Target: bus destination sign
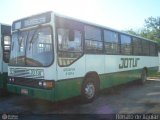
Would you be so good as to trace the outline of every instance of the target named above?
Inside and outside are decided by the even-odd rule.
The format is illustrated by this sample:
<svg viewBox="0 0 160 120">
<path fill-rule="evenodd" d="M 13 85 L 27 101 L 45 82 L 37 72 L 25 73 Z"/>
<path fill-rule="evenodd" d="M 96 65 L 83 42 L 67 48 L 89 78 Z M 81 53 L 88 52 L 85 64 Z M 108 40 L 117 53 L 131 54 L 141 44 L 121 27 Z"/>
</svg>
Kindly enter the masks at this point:
<svg viewBox="0 0 160 120">
<path fill-rule="evenodd" d="M 47 23 L 51 21 L 51 12 L 47 12 L 45 13 L 33 16 L 23 19 L 19 20 L 14 22 L 12 26 L 12 30 L 22 29 L 25 28 L 33 26 L 42 24 Z"/>
</svg>

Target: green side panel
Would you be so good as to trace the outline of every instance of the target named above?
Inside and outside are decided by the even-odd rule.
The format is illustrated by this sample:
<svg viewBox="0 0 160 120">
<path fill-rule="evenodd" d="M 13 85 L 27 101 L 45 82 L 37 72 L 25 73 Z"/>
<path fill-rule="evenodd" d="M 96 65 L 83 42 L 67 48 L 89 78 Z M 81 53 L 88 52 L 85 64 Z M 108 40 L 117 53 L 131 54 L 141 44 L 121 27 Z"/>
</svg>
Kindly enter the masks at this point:
<svg viewBox="0 0 160 120">
<path fill-rule="evenodd" d="M 2 73 L 4 74 L 0 74 L 0 88 L 5 89 L 7 88 L 7 78 L 8 74 L 6 73 Z"/>
<path fill-rule="evenodd" d="M 56 82 L 55 95 L 55 99 L 56 101 L 61 100 L 62 100 L 76 96 L 80 95 L 81 94 L 81 90 L 82 78 L 77 78 L 73 79 L 61 80 Z"/>
<path fill-rule="evenodd" d="M 54 90 L 50 90 L 42 89 L 35 88 L 20 86 L 11 84 L 7 84 L 7 88 L 9 92 L 16 93 L 17 94 L 21 94 L 21 90 L 24 89 L 28 91 L 29 92 L 25 95 L 30 96 L 36 98 L 48 100 L 53 101 Z"/>
<path fill-rule="evenodd" d="M 118 85 L 127 83 L 128 82 L 132 82 L 130 81 L 136 80 L 141 78 L 141 75 L 142 69 L 139 69 L 135 70 L 125 71 L 112 73 L 100 75 L 100 82 L 101 80 L 100 84 L 100 88 L 102 88 L 100 89 L 107 88 Z M 152 68 L 147 68 L 148 70 L 148 76 L 150 76 L 154 74 L 158 71 L 158 67 L 150 67 Z"/>
<path fill-rule="evenodd" d="M 127 83 L 128 82 L 139 79 L 141 74 L 141 69 L 137 69 L 139 70 L 134 70 L 119 72 L 112 73 L 100 75 L 100 80 L 101 80 L 100 84 L 100 88 L 103 89 L 103 88 L 107 88 L 118 85 Z"/>
</svg>

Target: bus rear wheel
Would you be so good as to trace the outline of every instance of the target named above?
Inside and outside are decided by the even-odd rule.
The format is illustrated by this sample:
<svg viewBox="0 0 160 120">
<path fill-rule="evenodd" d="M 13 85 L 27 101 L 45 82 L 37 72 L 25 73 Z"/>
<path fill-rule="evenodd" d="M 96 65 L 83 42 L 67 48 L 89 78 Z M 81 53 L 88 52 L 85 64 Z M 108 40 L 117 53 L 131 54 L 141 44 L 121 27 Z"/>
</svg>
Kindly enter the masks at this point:
<svg viewBox="0 0 160 120">
<path fill-rule="evenodd" d="M 85 80 L 82 86 L 82 101 L 86 103 L 90 103 L 91 102 L 96 98 L 98 89 L 97 90 L 96 81 L 94 80 L 86 79 L 88 80 Z"/>
<path fill-rule="evenodd" d="M 146 82 L 147 78 L 147 71 L 144 69 L 141 74 L 141 83 L 142 85 Z"/>
</svg>

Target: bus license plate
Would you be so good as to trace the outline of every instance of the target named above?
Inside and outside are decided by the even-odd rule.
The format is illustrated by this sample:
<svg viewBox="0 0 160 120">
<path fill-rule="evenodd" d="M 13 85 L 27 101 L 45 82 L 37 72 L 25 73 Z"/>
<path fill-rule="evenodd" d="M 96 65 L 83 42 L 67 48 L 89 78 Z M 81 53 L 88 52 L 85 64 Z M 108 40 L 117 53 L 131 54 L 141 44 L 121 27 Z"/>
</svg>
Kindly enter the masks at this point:
<svg viewBox="0 0 160 120">
<path fill-rule="evenodd" d="M 28 90 L 26 89 L 21 89 L 21 94 L 27 95 L 28 94 Z"/>
</svg>

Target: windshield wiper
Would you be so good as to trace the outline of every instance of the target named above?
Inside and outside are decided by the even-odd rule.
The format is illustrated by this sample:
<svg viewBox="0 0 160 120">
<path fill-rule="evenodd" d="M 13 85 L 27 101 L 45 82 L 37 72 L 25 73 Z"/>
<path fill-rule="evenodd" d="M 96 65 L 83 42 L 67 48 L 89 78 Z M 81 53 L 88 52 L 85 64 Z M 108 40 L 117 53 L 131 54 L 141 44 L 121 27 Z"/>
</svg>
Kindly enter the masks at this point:
<svg viewBox="0 0 160 120">
<path fill-rule="evenodd" d="M 40 24 L 35 30 L 32 36 L 30 41 L 29 42 L 29 51 L 31 48 L 31 44 L 33 44 L 37 38 L 38 37 L 34 38 L 36 34 L 40 27 Z"/>
<path fill-rule="evenodd" d="M 20 51 L 20 47 L 22 42 L 22 38 L 20 42 L 20 36 L 19 38 L 20 33 L 20 30 L 18 30 L 17 33 L 17 37 L 19 48 L 19 53 Z"/>
</svg>

